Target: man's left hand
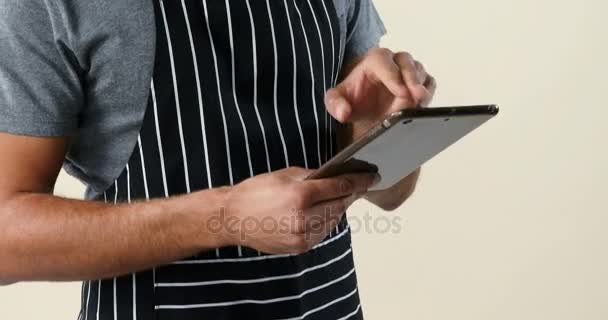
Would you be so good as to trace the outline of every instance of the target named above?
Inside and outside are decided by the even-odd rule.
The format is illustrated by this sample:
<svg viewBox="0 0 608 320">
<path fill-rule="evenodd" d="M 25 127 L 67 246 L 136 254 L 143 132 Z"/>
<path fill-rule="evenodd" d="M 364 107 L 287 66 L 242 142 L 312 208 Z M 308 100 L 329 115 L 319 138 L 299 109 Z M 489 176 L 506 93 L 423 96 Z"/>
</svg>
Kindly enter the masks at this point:
<svg viewBox="0 0 608 320">
<path fill-rule="evenodd" d="M 390 49 L 377 48 L 372 50 L 356 64 L 340 84 L 327 92 L 325 102 L 329 113 L 340 122 L 345 123 L 376 121 L 391 113 L 408 108 L 417 107 L 425 107 L 429 105 L 435 93 L 436 83 L 434 77 L 427 73 L 423 65 L 406 52 L 393 53 Z"/>
</svg>

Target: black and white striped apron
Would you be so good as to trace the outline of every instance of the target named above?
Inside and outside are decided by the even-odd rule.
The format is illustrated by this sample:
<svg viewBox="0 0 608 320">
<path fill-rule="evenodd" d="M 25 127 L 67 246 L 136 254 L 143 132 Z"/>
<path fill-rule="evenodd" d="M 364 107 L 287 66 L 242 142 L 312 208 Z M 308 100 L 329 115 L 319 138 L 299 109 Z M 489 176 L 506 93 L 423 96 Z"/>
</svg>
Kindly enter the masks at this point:
<svg viewBox="0 0 608 320">
<path fill-rule="evenodd" d="M 156 59 L 148 106 L 138 140 L 129 161 L 121 175 L 98 200 L 115 203 L 173 196 L 204 189 L 236 184 L 252 176 L 293 166 L 317 168 L 335 153 L 336 123 L 325 110 L 323 100 L 325 91 L 337 81 L 344 49 L 335 8 L 332 0 L 154 0 L 157 34 Z M 299 255 L 268 255 L 249 248 L 233 247 L 216 249 L 151 270 L 109 279 L 86 281 L 83 285 L 81 318 L 106 320 L 165 319 L 362 319 L 351 246 L 350 231 L 345 218 L 326 240 L 307 253 Z"/>
</svg>

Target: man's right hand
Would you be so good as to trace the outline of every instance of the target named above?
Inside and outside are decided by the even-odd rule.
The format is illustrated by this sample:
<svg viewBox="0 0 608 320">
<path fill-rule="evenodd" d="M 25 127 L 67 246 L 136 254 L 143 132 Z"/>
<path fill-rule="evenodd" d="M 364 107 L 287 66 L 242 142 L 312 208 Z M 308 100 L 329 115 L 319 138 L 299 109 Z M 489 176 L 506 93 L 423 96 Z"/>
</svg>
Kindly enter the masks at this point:
<svg viewBox="0 0 608 320">
<path fill-rule="evenodd" d="M 257 176 L 247 180 L 231 188 L 226 195 L 222 230 L 225 243 L 232 245 L 243 245 L 267 253 L 277 254 L 284 253 L 305 253 L 328 236 L 340 221 L 348 207 L 362 194 L 380 180 L 376 173 L 350 174 L 332 178 L 313 180 L 304 180 L 313 171 L 300 168 L 289 168 L 271 173 Z"/>
</svg>

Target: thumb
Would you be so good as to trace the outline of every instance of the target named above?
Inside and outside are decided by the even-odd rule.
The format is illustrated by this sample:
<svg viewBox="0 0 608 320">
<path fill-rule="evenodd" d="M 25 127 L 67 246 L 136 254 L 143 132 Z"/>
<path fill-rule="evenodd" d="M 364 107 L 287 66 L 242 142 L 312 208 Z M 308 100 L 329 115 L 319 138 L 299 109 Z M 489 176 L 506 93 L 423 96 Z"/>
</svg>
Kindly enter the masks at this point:
<svg viewBox="0 0 608 320">
<path fill-rule="evenodd" d="M 325 104 L 328 112 L 337 120 L 342 123 L 347 122 L 351 116 L 352 112 L 352 106 L 346 98 L 342 91 L 340 86 L 337 88 L 333 88 L 327 91 L 325 98 Z"/>
</svg>

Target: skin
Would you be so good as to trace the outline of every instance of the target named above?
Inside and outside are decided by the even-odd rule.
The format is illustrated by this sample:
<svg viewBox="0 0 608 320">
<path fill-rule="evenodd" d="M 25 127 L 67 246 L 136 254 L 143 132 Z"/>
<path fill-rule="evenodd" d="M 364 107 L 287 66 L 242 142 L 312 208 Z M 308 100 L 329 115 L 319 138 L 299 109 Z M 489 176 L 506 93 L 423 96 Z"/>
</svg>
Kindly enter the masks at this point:
<svg viewBox="0 0 608 320">
<path fill-rule="evenodd" d="M 4 150 L 0 163 L 0 285 L 23 281 L 68 281 L 106 278 L 143 270 L 195 254 L 203 250 L 234 245 L 246 246 L 268 253 L 303 253 L 322 241 L 335 226 L 349 206 L 362 195 L 382 208 L 391 209 L 401 204 L 413 191 L 417 174 L 412 175 L 390 190 L 371 193 L 366 191 L 380 180 L 376 174 L 353 174 L 307 182 L 303 179 L 312 171 L 299 168 L 290 168 L 251 178 L 235 186 L 206 190 L 171 198 L 115 205 L 97 202 L 65 199 L 51 194 L 69 145 L 69 137 L 51 138 L 26 137 L 0 133 L 0 150 Z M 350 124 L 340 135 L 342 143 L 352 141 L 364 128 L 392 110 L 423 103 L 435 89 L 428 85 L 427 96 L 418 93 L 421 89 L 412 84 L 412 73 L 422 73 L 419 68 L 386 50 L 374 49 L 365 57 L 349 64 L 342 83 L 327 93 L 327 108 L 339 121 Z M 252 218 L 256 221 L 277 221 L 282 227 L 273 231 L 249 230 L 244 222 Z"/>
</svg>

